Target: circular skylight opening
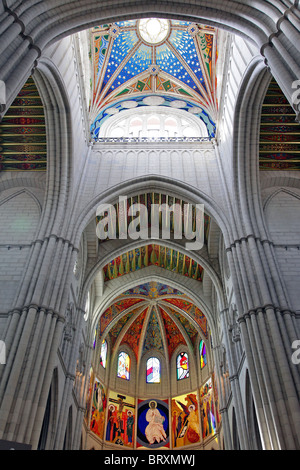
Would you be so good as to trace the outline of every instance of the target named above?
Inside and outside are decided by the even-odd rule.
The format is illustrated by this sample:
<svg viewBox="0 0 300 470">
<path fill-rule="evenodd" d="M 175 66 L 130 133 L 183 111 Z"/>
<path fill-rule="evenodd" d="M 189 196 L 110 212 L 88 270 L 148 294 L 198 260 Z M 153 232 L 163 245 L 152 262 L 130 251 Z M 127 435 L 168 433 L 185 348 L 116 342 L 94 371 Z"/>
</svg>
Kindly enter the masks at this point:
<svg viewBox="0 0 300 470">
<path fill-rule="evenodd" d="M 142 39 L 146 42 L 150 44 L 157 44 L 163 42 L 167 37 L 169 33 L 169 21 L 164 19 L 149 18 L 139 20 L 139 32 Z"/>
</svg>

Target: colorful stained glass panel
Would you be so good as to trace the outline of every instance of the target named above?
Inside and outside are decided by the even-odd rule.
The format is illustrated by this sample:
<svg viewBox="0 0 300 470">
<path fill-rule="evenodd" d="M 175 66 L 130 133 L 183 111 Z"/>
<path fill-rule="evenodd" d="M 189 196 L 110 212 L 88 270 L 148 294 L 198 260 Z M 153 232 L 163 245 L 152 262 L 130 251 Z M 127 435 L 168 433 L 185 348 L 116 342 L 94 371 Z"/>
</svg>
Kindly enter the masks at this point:
<svg viewBox="0 0 300 470">
<path fill-rule="evenodd" d="M 180 380 L 184 379 L 189 377 L 189 367 L 188 354 L 184 352 L 181 352 L 177 357 L 177 379 Z"/>
<path fill-rule="evenodd" d="M 100 358 L 100 363 L 102 366 L 102 367 L 106 368 L 107 352 L 108 347 L 107 344 L 106 340 L 103 340 L 101 347 Z"/>
<path fill-rule="evenodd" d="M 160 383 L 160 360 L 154 357 L 152 357 L 148 359 L 147 363 L 146 378 L 146 382 L 149 383 Z"/>
<path fill-rule="evenodd" d="M 118 367 L 117 376 L 126 380 L 129 380 L 130 378 L 130 358 L 128 354 L 124 352 L 122 352 L 119 354 L 118 363 Z"/>
</svg>

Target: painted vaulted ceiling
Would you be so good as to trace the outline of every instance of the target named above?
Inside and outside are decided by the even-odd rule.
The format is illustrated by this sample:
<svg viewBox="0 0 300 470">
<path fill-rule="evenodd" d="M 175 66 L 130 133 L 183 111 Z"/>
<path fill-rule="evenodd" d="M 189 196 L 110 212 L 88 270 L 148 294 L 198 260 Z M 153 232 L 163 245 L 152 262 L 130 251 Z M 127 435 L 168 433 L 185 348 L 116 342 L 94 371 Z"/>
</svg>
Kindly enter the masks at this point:
<svg viewBox="0 0 300 470">
<path fill-rule="evenodd" d="M 203 267 L 191 257 L 171 248 L 155 244 L 150 244 L 129 251 L 117 257 L 107 264 L 103 269 L 105 282 L 150 266 L 155 266 L 169 270 L 201 282 L 203 278 Z"/>
<path fill-rule="evenodd" d="M 300 170 L 300 125 L 295 113 L 276 81 L 272 79 L 269 86 L 264 100 L 262 106 L 260 134 L 259 153 L 259 165 L 261 170 Z"/>
<path fill-rule="evenodd" d="M 1 122 L 0 129 L 0 171 L 22 171 L 26 170 L 45 171 L 47 166 L 47 155 L 46 132 L 44 109 L 41 98 L 35 83 L 31 75 L 18 94 Z"/>
<path fill-rule="evenodd" d="M 92 94 L 90 112 L 92 136 L 97 138 L 100 127 L 105 120 L 125 109 L 153 105 L 182 109 L 197 116 L 205 122 L 209 136 L 214 136 L 217 111 L 216 86 L 217 39 L 218 31 L 211 27 L 180 21 L 149 18 L 149 19 L 125 21 L 95 27 L 92 31 L 92 61 L 93 65 Z"/>
<path fill-rule="evenodd" d="M 158 351 L 169 360 L 177 347 L 182 344 L 194 350 L 200 333 L 201 339 L 208 340 L 209 334 L 207 319 L 198 307 L 183 293 L 169 286 L 155 282 L 149 282 L 136 287 L 125 292 L 115 300 L 109 308 L 101 315 L 98 326 L 98 335 L 101 340 L 108 337 L 112 347 L 118 347 L 124 345 L 129 346 L 134 353 L 137 360 L 147 351 Z"/>
</svg>

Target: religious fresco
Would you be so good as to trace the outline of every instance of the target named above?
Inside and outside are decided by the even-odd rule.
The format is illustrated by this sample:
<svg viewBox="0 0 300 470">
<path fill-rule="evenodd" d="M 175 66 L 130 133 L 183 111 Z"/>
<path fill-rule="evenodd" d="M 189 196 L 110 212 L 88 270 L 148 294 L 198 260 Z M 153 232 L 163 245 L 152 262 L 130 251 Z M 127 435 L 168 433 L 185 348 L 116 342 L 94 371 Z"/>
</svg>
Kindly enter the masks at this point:
<svg viewBox="0 0 300 470">
<path fill-rule="evenodd" d="M 110 324 L 120 313 L 124 312 L 142 301 L 142 299 L 136 299 L 127 297 L 120 301 L 116 301 L 102 313 L 99 323 L 99 336 L 102 336 L 105 331 Z M 135 311 L 135 309 L 131 309 L 129 313 L 130 314 Z"/>
<path fill-rule="evenodd" d="M 92 91 L 92 99 L 90 109 L 92 138 L 98 138 L 100 126 L 110 117 L 124 110 L 153 104 L 153 94 L 156 104 L 171 108 L 179 108 L 198 117 L 205 123 L 210 137 L 215 137 L 218 104 L 217 93 L 216 65 L 218 56 L 217 47 L 218 31 L 214 28 L 200 24 L 161 19 L 144 19 L 100 25 L 91 30 Z M 155 39 L 153 35 L 155 30 L 161 30 Z"/>
<path fill-rule="evenodd" d="M 144 341 L 142 354 L 148 351 L 152 351 L 152 350 L 161 352 L 163 355 L 164 351 L 164 347 L 162 339 L 161 330 L 156 311 L 153 307 L 149 319 L 146 332 Z"/>
<path fill-rule="evenodd" d="M 157 266 L 166 269 L 170 271 L 174 271 L 186 277 L 189 277 L 198 281 L 201 282 L 203 277 L 203 268 L 192 258 L 174 249 L 157 245 L 146 245 L 132 250 L 131 250 L 116 258 L 109 262 L 103 269 L 105 282 L 125 275 L 150 266 Z"/>
<path fill-rule="evenodd" d="M 121 342 L 121 346 L 124 344 L 128 345 L 134 353 L 135 355 L 137 361 L 138 359 L 138 354 L 140 341 L 141 337 L 141 333 L 145 319 L 147 311 L 146 308 L 135 320 L 131 325 L 124 335 L 124 336 Z"/>
<path fill-rule="evenodd" d="M 91 406 L 90 430 L 94 433 L 102 440 L 104 436 L 105 414 L 107 403 L 107 396 L 105 388 L 96 377 L 94 384 L 92 401 Z"/>
<path fill-rule="evenodd" d="M 126 296 L 143 296 L 151 299 L 155 299 L 159 297 L 166 296 L 183 296 L 184 294 L 177 289 L 170 286 L 153 281 L 151 281 L 135 287 L 124 292 L 121 297 Z"/>
<path fill-rule="evenodd" d="M 136 417 L 135 404 L 135 400 L 133 397 L 127 396 L 111 391 L 109 393 L 107 412 L 107 416 L 105 436 L 105 440 L 114 444 L 127 447 L 134 448 L 135 444 L 135 423 Z"/>
<path fill-rule="evenodd" d="M 93 393 L 94 377 L 94 373 L 92 368 L 90 368 L 89 377 L 89 382 L 87 395 L 86 402 L 86 406 L 84 418 L 85 418 L 86 422 L 88 422 L 89 417 L 90 413 L 92 397 Z"/>
<path fill-rule="evenodd" d="M 172 399 L 171 408 L 171 428 L 172 444 L 173 448 L 178 448 L 200 442 L 200 427 L 199 406 L 197 396 L 197 392 L 185 394 Z"/>
<path fill-rule="evenodd" d="M 202 435 L 203 439 L 215 434 L 219 423 L 219 417 L 218 408 L 215 402 L 213 382 L 211 378 L 200 388 L 200 411 L 201 417 Z"/>
<path fill-rule="evenodd" d="M 166 307 L 164 304 L 165 311 L 167 311 L 169 315 L 179 320 L 185 331 L 189 337 L 193 346 L 195 346 L 197 341 L 198 333 L 197 329 L 194 326 L 185 316 L 174 309 L 169 307 L 170 306 Z"/>
<path fill-rule="evenodd" d="M 160 313 L 162 317 L 164 326 L 165 327 L 167 343 L 169 360 L 170 359 L 171 359 L 173 353 L 177 347 L 181 344 L 186 345 L 186 342 L 182 334 L 182 333 L 176 324 L 166 312 L 160 307 L 159 306 Z"/>
<path fill-rule="evenodd" d="M 137 448 L 143 447 L 148 449 L 166 448 L 170 448 L 169 429 L 169 404 L 168 400 L 149 399 L 145 400 L 138 400 L 137 438 Z"/>
<path fill-rule="evenodd" d="M 188 300 L 177 298 L 173 298 L 169 299 L 165 299 L 163 300 L 175 306 L 185 312 L 192 318 L 194 319 L 201 329 L 205 337 L 208 338 L 208 325 L 206 317 L 201 310 L 190 301 Z"/>
<path fill-rule="evenodd" d="M 135 287 L 118 296 L 112 304 L 105 311 L 101 316 L 97 326 L 98 330 L 97 337 L 101 345 L 104 338 L 109 339 L 110 350 L 113 351 L 116 344 L 129 346 L 137 361 L 140 354 L 153 350 L 160 352 L 170 360 L 176 348 L 180 345 L 189 346 L 196 352 L 196 347 L 199 343 L 199 332 L 196 327 L 191 321 L 193 319 L 201 329 L 204 336 L 208 338 L 208 329 L 206 316 L 192 302 L 188 297 L 172 287 L 152 281 Z M 206 355 L 201 355 L 202 359 L 206 361 Z M 155 299 L 155 306 L 150 302 Z"/>
</svg>

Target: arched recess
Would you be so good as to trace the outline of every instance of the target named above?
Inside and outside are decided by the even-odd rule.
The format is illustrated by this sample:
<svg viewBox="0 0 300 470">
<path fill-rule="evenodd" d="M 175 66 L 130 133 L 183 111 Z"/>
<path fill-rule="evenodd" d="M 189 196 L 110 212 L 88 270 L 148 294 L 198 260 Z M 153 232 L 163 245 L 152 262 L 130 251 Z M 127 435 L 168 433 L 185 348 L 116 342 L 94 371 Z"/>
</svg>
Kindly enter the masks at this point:
<svg viewBox="0 0 300 470">
<path fill-rule="evenodd" d="M 65 312 L 67 300 L 63 295 L 69 265 L 74 266 L 75 258 L 72 245 L 64 239 L 65 232 L 64 227 L 67 222 L 65 215 L 71 212 L 67 210 L 70 201 L 72 180 L 72 127 L 67 94 L 59 74 L 51 62 L 41 60 L 38 67 L 32 74 L 44 105 L 47 139 L 47 163 L 45 198 L 39 228 L 33 241 L 21 284 L 17 290 L 13 306 L 17 316 L 14 320 L 7 323 L 4 338 L 8 345 L 7 366 L 1 375 L 1 415 L 5 423 L 9 414 L 18 416 L 20 425 L 16 426 L 17 418 L 10 422 L 9 431 L 2 428 L 0 433 L 3 439 L 9 434 L 14 440 L 31 443 L 33 448 L 37 447 L 53 374 L 54 363 L 53 359 L 62 335 L 63 316 L 56 312 Z M 42 336 L 40 355 L 30 354 L 33 336 L 38 342 Z M 24 387 L 21 391 L 16 382 L 21 369 L 26 370 Z M 56 283 L 48 283 L 54 272 L 56 273 Z M 7 388 L 14 390 L 12 394 L 6 394 Z M 18 348 L 21 340 L 23 347 L 22 353 Z M 20 409 L 14 406 L 16 402 L 20 403 Z M 32 320 L 28 321 L 28 311 Z M 42 329 L 36 328 L 37 322 Z"/>
<path fill-rule="evenodd" d="M 234 206 L 235 217 L 239 219 L 237 234 L 238 238 L 244 236 L 250 233 L 256 233 L 263 238 L 266 236 L 264 229 L 262 210 L 260 203 L 260 186 L 258 171 L 259 138 L 260 128 L 261 108 L 271 77 L 270 72 L 266 69 L 264 64 L 259 58 L 255 58 L 249 65 L 239 91 L 236 104 L 234 116 L 234 125 L 232 162 L 234 183 L 234 198 L 237 202 Z"/>
<path fill-rule="evenodd" d="M 54 235 L 64 238 L 64 225 L 67 224 L 65 213 L 71 213 L 67 209 L 71 201 L 71 191 L 73 180 L 73 173 L 72 154 L 73 150 L 72 129 L 68 96 L 64 85 L 57 70 L 49 59 L 40 61 L 38 66 L 32 75 L 39 91 L 44 108 L 45 115 L 47 150 L 47 168 L 44 185 L 44 202 L 39 229 L 36 238 L 40 241 L 45 241 L 47 237 Z M 30 298 L 36 287 L 36 281 L 31 277 L 19 292 L 16 308 L 20 308 L 25 302 L 30 303 Z M 41 244 L 35 242 L 30 262 L 28 266 L 28 270 L 36 269 L 31 263 L 37 266 L 36 256 L 39 257 L 42 250 Z M 41 301 L 36 298 L 35 301 L 38 305 Z"/>
<path fill-rule="evenodd" d="M 0 204 L 0 223 L 2 228 L 0 235 L 0 257 L 2 269 L 6 271 L 6 276 L 2 280 L 0 288 L 0 311 L 4 313 L 11 309 L 23 276 L 32 244 L 38 231 L 41 215 L 41 206 L 39 200 L 33 192 L 27 189 L 21 189 L 11 188 L 1 193 Z"/>
<path fill-rule="evenodd" d="M 181 310 L 188 307 L 187 303 L 194 305 L 192 300 L 187 300 L 187 289 L 175 282 L 170 287 L 169 276 L 165 279 L 158 275 L 137 279 L 133 285 L 131 279 L 120 288 L 120 294 L 112 288 L 114 296 L 111 306 L 105 311 L 100 307 L 98 317 L 97 342 L 92 357 L 92 366 L 97 378 L 107 392 L 108 402 L 116 404 L 117 397 L 124 400 L 124 406 L 130 404 L 134 398 L 137 404 L 139 399 L 163 399 L 169 401 L 178 413 L 185 404 L 183 396 L 194 398 L 193 407 L 197 401 L 199 411 L 200 401 L 197 390 L 209 381 L 215 366 L 213 354 L 210 356 L 207 374 L 203 377 L 199 374 L 197 364 L 199 360 L 199 338 L 205 337 L 209 349 L 210 347 L 210 334 L 204 326 L 204 317 L 202 325 L 193 319 L 193 312 Z M 161 363 L 161 379 L 159 383 L 146 384 L 146 368 L 147 360 L 151 357 L 157 357 Z M 130 381 L 117 377 L 117 361 L 119 353 L 123 351 L 130 355 L 131 361 L 131 376 Z M 178 379 L 176 370 L 177 358 L 180 353 L 188 353 L 190 377 Z M 105 371 L 99 362 L 99 351 L 103 337 L 107 340 L 110 350 L 110 358 Z M 189 442 L 195 444 L 201 441 L 200 432 Z M 92 422 L 91 431 L 97 432 Z M 104 437 L 103 441 L 113 441 Z"/>
<path fill-rule="evenodd" d="M 199 204 L 203 204 L 205 213 L 215 220 L 227 242 L 232 238 L 231 230 L 231 226 L 226 217 L 223 210 L 218 206 L 217 202 L 198 188 L 189 186 L 181 181 L 165 177 L 154 175 L 150 175 L 137 178 L 121 183 L 98 195 L 86 205 L 85 209 L 78 216 L 74 226 L 72 224 L 72 233 L 69 234 L 72 239 L 75 246 L 79 246 L 82 233 L 91 221 L 95 219 L 98 206 L 115 205 L 121 196 L 121 199 L 125 194 L 128 199 L 133 196 L 144 193 L 147 187 L 147 193 L 158 192 L 180 199 L 194 205 Z"/>
<path fill-rule="evenodd" d="M 291 92 L 291 82 L 297 79 L 297 72 L 292 68 L 297 54 L 295 45 L 298 38 L 297 30 L 292 25 L 296 21 L 297 6 L 288 6 L 279 0 L 271 4 L 265 1 L 258 5 L 253 2 L 244 5 L 242 10 L 238 8 L 239 4 L 234 0 L 228 1 L 225 7 L 223 2 L 219 0 L 212 2 L 207 0 L 196 6 L 192 3 L 181 2 L 173 4 L 163 2 L 159 6 L 154 2 L 131 5 L 121 6 L 116 10 L 114 4 L 109 3 L 104 7 L 94 0 L 87 5 L 83 0 L 76 3 L 70 2 L 66 4 L 62 2 L 58 5 L 51 0 L 37 8 L 36 0 L 28 5 L 19 5 L 14 8 L 6 7 L 3 13 L 3 21 L 8 20 L 3 36 L 3 49 L 10 45 L 16 50 L 19 45 L 18 36 L 22 32 L 27 31 L 24 38 L 29 38 L 26 53 L 19 51 L 15 54 L 11 54 L 12 60 L 5 66 L 6 78 L 9 84 L 8 91 L 8 102 L 22 81 L 22 70 L 31 68 L 36 60 L 40 58 L 45 48 L 50 44 L 70 34 L 99 24 L 141 17 L 165 17 L 198 22 L 216 27 L 225 28 L 231 33 L 240 35 L 256 43 L 260 49 L 268 64 L 285 84 L 285 90 Z M 285 64 L 285 68 L 276 67 L 280 58 Z M 288 51 L 285 58 L 281 50 Z M 6 57 L 3 53 L 2 61 L 6 62 Z M 16 61 L 21 57 L 20 61 L 16 67 Z M 13 17 L 14 25 L 10 25 Z"/>
<path fill-rule="evenodd" d="M 126 276 L 124 276 L 124 281 L 121 285 L 118 279 L 116 286 L 110 286 L 109 291 L 106 296 L 104 296 L 96 306 L 88 326 L 89 334 L 89 343 L 92 344 L 94 332 L 101 316 L 114 302 L 117 299 L 126 291 L 133 289 L 142 284 L 148 284 L 152 282 L 167 285 L 182 292 L 189 299 L 189 302 L 193 303 L 207 318 L 210 326 L 213 342 L 217 343 L 218 339 L 217 332 L 215 326 L 216 320 L 211 306 L 207 301 L 207 299 L 203 299 L 200 294 L 196 292 L 196 288 L 195 281 L 192 282 L 190 286 L 185 277 L 178 275 L 170 276 L 164 274 L 163 270 L 158 271 L 156 267 L 144 268 L 145 273 L 141 277 L 138 271 L 135 276 L 129 276 L 129 278 L 126 282 Z M 199 328 L 199 326 L 193 317 L 188 314 L 188 318 L 191 324 L 193 324 L 194 328 Z M 175 306 L 171 306 L 175 311 L 178 310 L 180 312 Z M 118 316 L 115 321 L 119 320 Z"/>
<path fill-rule="evenodd" d="M 73 169 L 72 156 L 74 151 L 70 107 L 68 94 L 64 84 L 59 75 L 59 73 L 53 63 L 48 59 L 41 59 L 38 68 L 36 68 L 33 75 L 39 89 L 44 105 L 45 110 L 47 141 L 48 147 L 48 159 L 49 163 L 48 168 L 45 200 L 46 202 L 53 197 L 56 211 L 55 218 L 55 226 L 51 223 L 53 216 L 49 218 L 49 212 L 52 208 L 47 206 L 44 214 L 48 216 L 47 222 L 48 229 L 56 231 L 59 223 L 62 227 L 65 220 L 65 210 L 70 200 L 73 178 Z M 66 188 L 66 192 L 60 191 L 57 196 L 57 188 Z"/>
<path fill-rule="evenodd" d="M 299 263 L 299 235 L 300 227 L 299 223 L 300 211 L 300 190 L 295 188 L 291 189 L 282 187 L 273 190 L 271 195 L 266 200 L 264 206 L 266 221 L 271 240 L 273 242 L 278 264 L 278 268 L 281 275 L 281 281 L 288 297 L 288 305 L 291 310 L 299 312 L 300 308 L 297 284 L 297 276 L 290 276 L 290 272 L 298 267 Z"/>
<path fill-rule="evenodd" d="M 289 345 L 298 334 L 293 319 L 294 314 L 290 307 L 288 295 L 282 281 L 277 259 L 266 223 L 261 194 L 259 167 L 259 144 L 261 111 L 263 102 L 272 77 L 270 73 L 259 60 L 255 59 L 250 65 L 244 78 L 244 82 L 239 94 L 235 116 L 236 137 L 234 137 L 233 168 L 236 183 L 234 189 L 235 198 L 237 202 L 234 206 L 236 220 L 240 221 L 239 238 L 233 242 L 230 247 L 226 247 L 232 270 L 243 268 L 233 264 L 233 258 L 239 249 L 251 260 L 252 267 L 251 271 L 245 272 L 238 278 L 235 274 L 238 311 L 245 312 L 258 311 L 261 305 L 270 305 L 270 316 L 275 320 L 274 324 L 266 317 L 264 327 L 271 329 L 270 344 L 262 343 L 262 347 L 266 352 L 272 344 L 277 343 L 277 334 L 286 339 L 283 343 L 280 351 L 277 355 L 278 367 L 275 375 L 269 368 L 262 353 L 258 359 L 267 376 L 282 389 L 279 393 L 286 397 L 286 380 L 280 380 L 280 374 L 290 377 L 293 390 L 293 397 L 285 406 L 294 412 L 287 412 L 291 419 L 291 423 L 282 432 L 280 417 L 275 418 L 276 436 L 272 427 L 272 420 L 278 411 L 269 418 L 268 426 L 274 448 L 287 445 L 285 434 L 294 426 L 293 422 L 299 414 L 297 387 L 299 383 L 299 375 L 289 360 Z M 246 355 L 248 359 L 249 373 L 252 381 L 258 381 L 262 390 L 268 386 L 268 382 L 262 381 L 254 367 L 253 356 L 254 346 L 245 342 Z M 253 388 L 253 396 L 261 425 L 265 429 L 265 418 L 261 411 L 264 405 L 261 401 L 256 384 Z M 239 321 L 244 335 L 248 336 L 249 331 L 244 318 L 240 317 Z M 287 312 L 282 322 L 275 317 L 278 312 Z M 269 435 L 264 431 L 264 446 L 268 446 Z M 259 341 L 258 336 L 254 335 L 255 342 Z M 260 283 L 252 282 L 256 279 L 260 279 Z"/>
<path fill-rule="evenodd" d="M 234 117 L 233 151 L 232 155 L 233 175 L 235 183 L 234 190 L 235 199 L 239 202 L 234 206 L 235 216 L 239 218 L 240 229 L 237 233 L 239 237 L 254 234 L 262 239 L 268 239 L 268 232 L 265 220 L 262 201 L 262 190 L 265 184 L 265 179 L 270 180 L 270 172 L 265 176 L 262 170 L 273 169 L 278 169 L 282 167 L 266 163 L 266 154 L 271 162 L 273 158 L 281 158 L 280 152 L 290 151 L 290 156 L 294 155 L 288 148 L 293 144 L 292 151 L 297 145 L 299 128 L 294 111 L 287 101 L 287 99 L 269 71 L 265 67 L 261 59 L 255 57 L 249 65 L 238 95 Z M 293 158 L 281 169 L 289 168 L 294 169 L 298 164 L 292 165 Z M 267 131 L 268 126 L 273 130 L 273 134 Z M 290 132 L 297 135 L 290 137 Z M 274 137 L 274 142 L 270 139 Z M 283 138 L 279 140 L 282 134 Z M 275 179 L 276 175 L 271 177 Z"/>
<path fill-rule="evenodd" d="M 238 96 L 234 118 L 235 133 L 233 137 L 233 157 L 234 197 L 232 201 L 235 223 L 237 229 L 236 238 L 229 247 L 225 242 L 226 249 L 229 255 L 231 269 L 234 269 L 232 262 L 232 256 L 238 244 L 246 242 L 253 247 L 253 252 L 257 250 L 254 268 L 258 276 L 270 280 L 255 287 L 246 273 L 245 277 L 235 276 L 238 310 L 246 311 L 255 306 L 269 303 L 278 305 L 282 308 L 287 308 L 288 304 L 286 294 L 282 288 L 278 272 L 276 272 L 276 262 L 270 246 L 271 242 L 267 228 L 262 202 L 259 169 L 259 141 L 261 121 L 261 108 L 272 76 L 260 59 L 256 58 L 249 65 Z M 265 253 L 260 252 L 259 243 L 264 246 Z"/>
</svg>

